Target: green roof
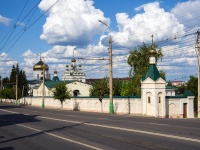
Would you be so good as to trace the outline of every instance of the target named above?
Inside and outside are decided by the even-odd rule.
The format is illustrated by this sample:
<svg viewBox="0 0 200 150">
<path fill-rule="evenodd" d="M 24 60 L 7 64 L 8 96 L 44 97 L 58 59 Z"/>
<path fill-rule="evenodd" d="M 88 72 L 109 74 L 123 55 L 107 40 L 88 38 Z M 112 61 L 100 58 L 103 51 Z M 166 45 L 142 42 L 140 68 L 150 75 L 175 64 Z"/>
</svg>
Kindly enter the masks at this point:
<svg viewBox="0 0 200 150">
<path fill-rule="evenodd" d="M 155 64 L 149 64 L 148 70 L 146 74 L 147 75 L 142 78 L 143 81 L 148 78 L 150 78 L 155 81 L 159 78 L 161 77 L 159 72 Z"/>
<path fill-rule="evenodd" d="M 189 91 L 185 91 L 184 96 L 194 96 L 194 95 L 191 91 L 187 90 Z"/>
<path fill-rule="evenodd" d="M 54 81 L 48 80 L 50 81 L 45 81 L 45 86 L 49 88 L 53 88 L 54 87 L 58 84 L 62 82 L 63 81 Z"/>
<path fill-rule="evenodd" d="M 54 76 L 52 79 L 52 81 L 59 81 L 61 80 L 57 77 L 59 76 Z"/>
<path fill-rule="evenodd" d="M 175 89 L 176 91 L 177 88 L 173 86 L 166 86 L 166 89 Z"/>
</svg>

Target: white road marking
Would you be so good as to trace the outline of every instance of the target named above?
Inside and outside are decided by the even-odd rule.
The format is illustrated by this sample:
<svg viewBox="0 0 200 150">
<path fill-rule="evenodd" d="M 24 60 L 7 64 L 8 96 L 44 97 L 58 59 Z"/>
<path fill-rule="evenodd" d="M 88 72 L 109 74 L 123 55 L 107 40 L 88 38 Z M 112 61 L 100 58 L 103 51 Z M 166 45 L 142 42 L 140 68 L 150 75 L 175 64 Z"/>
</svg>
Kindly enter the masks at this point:
<svg viewBox="0 0 200 150">
<path fill-rule="evenodd" d="M 147 123 L 149 124 L 158 125 L 169 126 L 168 124 L 164 124 L 152 123 Z"/>
<path fill-rule="evenodd" d="M 84 143 L 80 142 L 67 138 L 54 134 L 43 131 L 38 129 L 34 128 L 24 125 L 20 124 L 16 124 L 16 125 L 26 128 L 39 132 L 43 132 L 43 133 L 57 138 L 67 141 L 81 145 L 95 150 L 103 150 L 101 148 L 95 147 Z M 16 115 L 17 112 L 10 111 L 1 109 L 0 110 L 3 111 L 11 113 L 15 113 Z"/>
<path fill-rule="evenodd" d="M 16 114 L 18 114 L 18 112 L 10 111 L 2 109 L 0 109 L 2 111 L 11 113 Z"/>
<path fill-rule="evenodd" d="M 104 120 L 108 120 L 108 118 L 98 118 L 96 119 Z"/>
<path fill-rule="evenodd" d="M 25 125 L 20 124 L 16 124 L 19 126 L 30 129 L 35 131 L 42 132 L 48 135 L 50 135 L 57 138 L 67 141 L 81 145 L 92 149 L 98 150 L 102 150 L 102 149 L 89 145 L 81 142 L 75 141 L 71 139 L 67 138 L 54 134 L 50 133 L 40 130 L 39 130 L 35 128 L 30 127 Z"/>
<path fill-rule="evenodd" d="M 106 128 L 119 130 L 133 132 L 138 133 L 151 135 L 164 137 L 169 138 L 181 140 L 183 140 L 187 141 L 200 143 L 200 139 L 196 139 L 185 137 L 178 136 L 166 134 L 161 133 L 157 133 L 148 131 L 140 130 L 132 129 L 117 127 L 110 126 L 97 124 L 90 123 L 86 123 L 77 121 L 67 120 L 52 118 L 49 117 L 37 116 L 37 118 L 42 118 L 52 120 L 60 121 L 64 122 L 79 123 L 90 126 L 92 126 Z M 4 111 L 11 112 L 13 111 L 9 111 L 1 109 L 0 110 Z M 12 113 L 17 113 L 15 112 L 14 112 Z"/>
</svg>

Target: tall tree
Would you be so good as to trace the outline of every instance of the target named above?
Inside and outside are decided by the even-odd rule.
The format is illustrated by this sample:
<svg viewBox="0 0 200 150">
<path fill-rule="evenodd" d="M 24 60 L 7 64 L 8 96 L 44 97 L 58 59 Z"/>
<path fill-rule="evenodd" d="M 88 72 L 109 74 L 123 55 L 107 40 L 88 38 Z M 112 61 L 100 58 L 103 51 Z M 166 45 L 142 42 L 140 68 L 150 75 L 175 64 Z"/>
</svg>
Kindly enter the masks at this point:
<svg viewBox="0 0 200 150">
<path fill-rule="evenodd" d="M 197 104 L 198 90 L 198 78 L 194 76 L 190 76 L 190 78 L 187 83 L 187 89 L 191 91 L 195 96 L 194 103 L 194 109 L 196 113 L 197 111 Z"/>
<path fill-rule="evenodd" d="M 10 76 L 10 83 L 13 83 L 13 85 L 16 81 L 16 76 L 17 74 L 15 66 L 13 64 Z"/>
<path fill-rule="evenodd" d="M 134 82 L 132 82 L 133 84 L 133 88 L 130 90 L 133 90 L 129 92 L 130 94 L 139 95 L 141 94 L 141 87 L 140 82 L 142 77 L 145 76 L 146 73 L 148 68 L 149 62 L 149 53 L 152 48 L 152 46 L 151 45 L 147 46 L 144 42 L 143 45 L 139 46 L 137 49 L 131 50 L 128 58 L 127 62 L 130 66 L 131 68 L 129 74 L 130 77 L 132 77 Z M 159 50 L 157 45 L 153 45 L 156 50 L 157 48 L 156 59 L 157 60 L 163 56 L 163 55 L 160 48 Z M 163 75 L 165 75 L 164 73 Z"/>
<path fill-rule="evenodd" d="M 92 83 L 92 88 L 90 90 L 90 96 L 107 96 L 109 95 L 109 91 L 108 84 L 109 86 L 108 80 L 109 79 L 105 78 L 101 80 L 95 80 L 93 84 Z"/>
<path fill-rule="evenodd" d="M 58 99 L 61 103 L 61 108 L 63 108 L 63 103 L 66 99 L 70 99 L 70 95 L 71 97 L 70 93 L 67 88 L 65 82 L 60 82 L 62 83 L 57 84 L 53 92 L 54 96 L 53 95 L 54 99 Z"/>
</svg>

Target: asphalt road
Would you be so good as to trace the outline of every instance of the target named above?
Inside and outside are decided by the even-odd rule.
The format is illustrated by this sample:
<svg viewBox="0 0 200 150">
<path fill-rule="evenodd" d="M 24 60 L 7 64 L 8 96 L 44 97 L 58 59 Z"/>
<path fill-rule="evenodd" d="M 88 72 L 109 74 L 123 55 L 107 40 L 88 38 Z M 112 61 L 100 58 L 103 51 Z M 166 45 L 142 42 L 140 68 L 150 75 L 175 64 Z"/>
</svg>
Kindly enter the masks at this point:
<svg viewBox="0 0 200 150">
<path fill-rule="evenodd" d="M 21 106 L 0 104 L 0 150 L 43 150 L 88 150 L 92 149 L 99 150 L 162 150 L 200 150 L 200 119 L 175 119 L 157 118 L 128 115 L 116 115 L 75 111 L 69 111 L 57 109 L 45 109 L 28 106 Z"/>
</svg>

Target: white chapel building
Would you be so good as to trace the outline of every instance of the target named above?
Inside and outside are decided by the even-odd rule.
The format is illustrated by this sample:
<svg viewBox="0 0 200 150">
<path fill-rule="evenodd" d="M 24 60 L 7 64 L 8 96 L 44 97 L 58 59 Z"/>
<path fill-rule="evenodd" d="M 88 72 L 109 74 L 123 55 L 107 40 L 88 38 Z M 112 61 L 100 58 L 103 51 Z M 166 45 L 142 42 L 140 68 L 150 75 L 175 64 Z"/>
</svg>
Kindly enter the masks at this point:
<svg viewBox="0 0 200 150">
<path fill-rule="evenodd" d="M 86 81 L 86 76 L 82 70 L 81 66 L 82 67 L 83 66 L 79 65 L 77 67 L 76 63 L 76 59 L 74 57 L 74 51 L 73 54 L 73 58 L 71 60 L 71 66 L 69 67 L 67 63 L 65 72 L 62 76 L 62 80 L 67 81 L 79 81 L 85 83 Z"/>
</svg>

